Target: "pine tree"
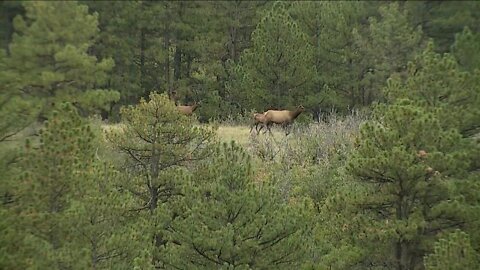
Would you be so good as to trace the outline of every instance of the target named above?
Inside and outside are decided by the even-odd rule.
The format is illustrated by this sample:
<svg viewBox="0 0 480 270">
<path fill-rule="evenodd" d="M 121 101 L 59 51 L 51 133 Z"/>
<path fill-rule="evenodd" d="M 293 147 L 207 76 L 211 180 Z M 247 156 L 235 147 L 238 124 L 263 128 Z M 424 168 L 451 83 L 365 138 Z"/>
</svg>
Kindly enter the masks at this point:
<svg viewBox="0 0 480 270">
<path fill-rule="evenodd" d="M 31 123 L 36 110 L 37 109 L 31 101 L 23 99 L 21 91 L 15 88 L 15 82 L 17 74 L 8 69 L 6 64 L 7 58 L 4 50 L 0 50 L 0 70 L 2 71 L 2 75 L 0 78 L 0 120 L 1 118 L 0 127 L 0 142 L 4 142 L 22 130 Z"/>
<path fill-rule="evenodd" d="M 317 113 L 328 111 L 333 108 L 343 110 L 350 106 L 355 106 L 363 102 L 356 92 L 357 82 L 361 73 L 365 69 L 361 64 L 361 58 L 366 56 L 357 54 L 353 41 L 353 29 L 363 29 L 368 26 L 361 20 L 372 15 L 372 10 L 376 10 L 376 3 L 356 2 L 329 2 L 299 1 L 292 4 L 289 11 L 309 37 L 310 42 L 314 49 L 317 77 L 312 94 L 308 98 L 308 106 Z"/>
<path fill-rule="evenodd" d="M 143 208 L 153 212 L 159 204 L 166 202 L 172 197 L 179 195 L 179 190 L 171 174 L 184 167 L 192 161 L 204 158 L 208 153 L 208 144 L 214 140 L 214 130 L 195 126 L 195 119 L 181 114 L 165 94 L 151 93 L 149 102 L 142 98 L 140 104 L 122 109 L 121 114 L 125 125 L 121 130 L 108 132 L 107 136 L 116 149 L 126 154 L 128 158 L 127 165 L 128 171 L 136 175 L 126 187 L 143 200 Z"/>
<path fill-rule="evenodd" d="M 462 31 L 466 27 L 470 28 L 474 33 L 480 31 L 479 25 L 480 19 L 480 3 L 476 1 L 465 1 L 457 3 L 448 1 L 436 2 L 424 1 L 422 4 L 426 6 L 425 13 L 425 18 L 421 21 L 422 27 L 425 31 L 428 37 L 433 38 L 437 45 L 436 50 L 443 53 L 448 51 L 450 47 L 454 42 L 456 34 Z"/>
<path fill-rule="evenodd" d="M 14 191 L 15 199 L 7 210 L 9 214 L 18 215 L 10 220 L 9 229 L 2 240 L 7 242 L 7 248 L 16 262 L 15 268 L 25 268 L 43 269 L 88 268 L 105 269 L 113 267 L 121 269 L 128 269 L 131 261 L 138 256 L 135 245 L 128 243 L 131 238 L 138 237 L 138 233 L 127 219 L 123 216 L 132 202 L 127 194 L 119 193 L 115 187 L 115 182 L 118 175 L 110 166 L 98 162 L 95 157 L 95 149 L 96 139 L 91 129 L 69 104 L 62 104 L 58 111 L 54 110 L 50 119 L 46 123 L 40 134 L 39 142 L 27 141 L 20 166 L 23 171 L 17 179 Z M 8 238 L 16 233 L 20 237 L 16 239 Z M 15 251 L 12 247 L 17 247 Z"/>
<path fill-rule="evenodd" d="M 173 102 L 164 94 L 158 94 L 154 92 L 150 96 L 149 102 L 143 98 L 137 106 L 130 106 L 122 109 L 121 113 L 124 125 L 120 130 L 107 132 L 107 138 L 112 143 L 114 148 L 126 155 L 126 163 L 123 169 L 126 179 L 121 186 L 135 196 L 138 205 L 131 210 L 136 212 L 136 216 L 145 220 L 146 234 L 153 240 L 154 248 L 158 248 L 170 240 L 164 237 L 164 223 L 168 223 L 173 217 L 168 215 L 165 209 L 175 208 L 175 203 L 179 196 L 183 196 L 182 187 L 185 183 L 176 176 L 186 169 L 194 166 L 194 162 L 205 158 L 211 154 L 210 143 L 215 141 L 215 134 L 214 129 L 195 126 L 196 120 L 192 118 L 179 113 Z M 151 262 L 159 263 L 160 258 L 157 251 L 153 249 L 148 252 L 154 258 L 150 258 Z M 146 214 L 143 210 L 150 210 Z"/>
<path fill-rule="evenodd" d="M 20 14 L 24 14 L 24 10 L 21 2 L 17 1 L 4 1 L 0 3 L 0 49 L 8 49 L 8 44 L 10 43 L 13 30 L 13 18 Z"/>
<path fill-rule="evenodd" d="M 435 52 L 435 48 L 433 42 L 429 42 L 427 48 L 410 63 L 407 72 L 407 77 L 405 81 L 395 75 L 389 82 L 385 90 L 388 100 L 393 102 L 397 99 L 404 98 L 408 98 L 415 101 L 421 106 L 437 114 L 443 128 L 447 129 L 452 128 L 458 129 L 464 137 L 472 137 L 480 131 L 480 87 L 478 83 L 480 76 L 479 72 L 466 72 L 462 71 L 455 58 L 450 54 L 441 55 Z"/>
<path fill-rule="evenodd" d="M 189 185 L 185 187 L 185 194 L 181 201 L 180 216 L 170 224 L 170 237 L 175 240 L 167 244 L 163 253 L 166 258 L 166 268 L 195 269 L 265 269 L 274 267 L 276 269 L 291 269 L 297 267 L 303 262 L 307 245 L 303 239 L 307 224 L 301 205 L 290 205 L 283 201 L 275 187 L 267 183 L 254 183 L 250 158 L 238 145 L 225 143 L 217 148 L 211 159 L 207 160 L 191 175 L 184 176 Z"/>
<path fill-rule="evenodd" d="M 149 15 L 144 13 L 139 1 L 133 2 L 83 1 L 90 9 L 98 13 L 98 26 L 101 30 L 96 41 L 93 45 L 93 51 L 97 57 L 103 59 L 112 58 L 115 63 L 110 76 L 107 82 L 107 86 L 120 92 L 121 99 L 120 104 L 137 102 L 140 96 L 144 94 L 140 80 L 141 76 L 140 72 L 142 64 L 145 64 L 145 58 L 149 59 L 150 55 L 144 57 L 144 62 L 140 61 L 141 50 L 139 48 L 142 40 L 139 34 L 140 24 L 143 20 L 148 21 L 154 25 L 158 24 Z M 155 48 L 157 49 L 161 46 L 157 44 Z M 144 51 L 146 46 L 143 42 Z M 147 81 L 144 76 L 143 81 Z"/>
<path fill-rule="evenodd" d="M 19 261 L 15 253 L 19 251 L 17 242 L 21 242 L 22 234 L 16 227 L 11 225 L 17 223 L 17 217 L 10 209 L 15 199 L 14 189 L 17 184 L 14 180 L 19 171 L 16 165 L 20 155 L 15 142 L 13 139 L 21 131 L 33 120 L 36 108 L 29 102 L 22 99 L 20 94 L 12 89 L 11 85 L 13 74 L 5 69 L 5 51 L 0 49 L 0 70 L 2 70 L 2 76 L 0 76 L 0 180 L 0 228 L 2 232 L 0 239 L 0 269 L 20 269 L 25 268 L 25 265 Z"/>
<path fill-rule="evenodd" d="M 473 269 L 477 269 L 480 264 L 480 258 L 478 253 L 472 248 L 469 236 L 464 232 L 458 230 L 449 234 L 435 243 L 435 248 L 433 253 L 424 258 L 425 270 L 450 270 Z"/>
<path fill-rule="evenodd" d="M 407 69 L 406 63 L 413 58 L 421 46 L 423 34 L 421 28 L 413 28 L 408 20 L 408 15 L 407 10 L 402 8 L 398 3 L 390 3 L 379 6 L 380 19 L 369 17 L 369 29 L 364 33 L 355 30 L 354 36 L 354 40 L 357 49 L 357 53 L 362 55 L 362 65 L 364 68 L 359 78 L 360 82 L 360 98 L 367 101 L 363 104 L 368 104 L 374 100 L 379 100 L 382 94 L 381 90 L 385 86 L 385 82 L 388 77 L 395 73 L 403 75 Z"/>
<path fill-rule="evenodd" d="M 468 155 L 467 149 L 472 146 L 471 142 L 465 139 L 454 129 L 443 129 L 437 116 L 407 100 L 398 100 L 395 104 L 377 107 L 374 120 L 368 122 L 361 128 L 358 147 L 351 156 L 348 167 L 350 173 L 370 190 L 366 195 L 360 196 L 356 204 L 360 211 L 364 211 L 375 216 L 371 221 L 372 229 L 367 239 L 378 243 L 386 254 L 381 259 L 395 269 L 413 269 L 421 263 L 421 259 L 431 244 L 435 234 L 449 228 L 458 226 L 466 221 L 467 210 L 458 201 L 452 202 L 456 196 L 451 192 L 454 187 L 455 179 L 461 179 L 470 165 L 469 159 L 462 158 Z M 392 252 L 390 261 L 388 252 Z"/>
<path fill-rule="evenodd" d="M 480 69 L 480 50 L 479 46 L 480 42 L 480 34 L 474 33 L 466 26 L 461 33 L 456 34 L 455 38 L 455 42 L 452 46 L 451 50 L 453 54 L 457 60 L 460 66 L 464 69 L 471 72 L 475 69 Z"/>
<path fill-rule="evenodd" d="M 28 97 L 38 100 L 42 105 L 42 116 L 48 116 L 52 104 L 64 101 L 74 102 L 78 107 L 88 111 L 97 108 L 101 108 L 110 102 L 119 99 L 118 93 L 110 90 L 100 89 L 107 79 L 107 73 L 113 65 L 113 60 L 105 59 L 99 62 L 94 56 L 89 55 L 89 49 L 92 45 L 98 32 L 97 23 L 97 14 L 90 15 L 86 6 L 72 2 L 23 2 L 26 12 L 24 17 L 20 16 L 16 17 L 14 21 L 15 32 L 9 47 L 9 56 L 6 62 L 6 68 L 15 74 L 15 88 L 22 91 Z"/>
<path fill-rule="evenodd" d="M 241 101 L 252 105 L 257 109 L 265 109 L 269 106 L 277 107 L 294 106 L 302 102 L 302 98 L 312 84 L 315 70 L 313 59 L 313 51 L 307 37 L 298 25 L 291 17 L 282 3 L 276 2 L 260 21 L 252 35 L 253 47 L 245 51 L 241 58 L 239 65 L 235 66 L 236 79 L 230 87 L 238 87 L 242 90 L 236 94 L 247 96 Z M 237 100 L 242 100 L 239 96 Z"/>
</svg>

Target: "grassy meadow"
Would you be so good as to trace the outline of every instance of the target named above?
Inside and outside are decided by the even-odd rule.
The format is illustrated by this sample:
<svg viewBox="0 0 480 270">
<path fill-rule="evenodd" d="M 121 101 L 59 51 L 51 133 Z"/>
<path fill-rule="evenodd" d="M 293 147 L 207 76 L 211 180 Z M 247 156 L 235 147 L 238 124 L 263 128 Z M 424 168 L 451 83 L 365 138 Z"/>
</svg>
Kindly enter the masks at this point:
<svg viewBox="0 0 480 270">
<path fill-rule="evenodd" d="M 332 113 L 324 122 L 304 124 L 294 124 L 291 133 L 287 136 L 285 136 L 284 130 L 276 126 L 272 126 L 272 134 L 266 133 L 262 130 L 258 135 L 255 130 L 250 133 L 250 126 L 244 123 L 240 124 L 231 122 L 217 123 L 217 137 L 220 142 L 229 142 L 233 141 L 248 151 L 254 160 L 257 168 L 263 167 L 258 162 L 282 164 L 290 168 L 298 166 L 303 167 L 310 165 L 314 165 L 325 164 L 338 157 L 346 157 L 353 147 L 353 142 L 356 137 L 359 125 L 365 120 L 365 117 L 358 114 L 352 114 L 345 117 L 339 117 Z M 121 129 L 122 124 L 105 124 L 98 120 L 92 120 L 92 126 L 101 127 L 102 132 Z M 107 153 L 110 151 L 107 142 L 106 154 L 116 161 L 115 154 Z M 206 126 L 211 124 L 200 124 Z"/>
</svg>

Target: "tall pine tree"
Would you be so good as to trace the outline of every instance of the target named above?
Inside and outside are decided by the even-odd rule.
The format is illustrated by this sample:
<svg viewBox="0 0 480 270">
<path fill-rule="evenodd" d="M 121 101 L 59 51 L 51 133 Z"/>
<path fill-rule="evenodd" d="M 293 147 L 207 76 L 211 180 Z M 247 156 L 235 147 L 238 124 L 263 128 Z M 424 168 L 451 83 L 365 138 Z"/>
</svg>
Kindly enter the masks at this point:
<svg viewBox="0 0 480 270">
<path fill-rule="evenodd" d="M 364 105 L 369 105 L 373 100 L 378 100 L 382 98 L 382 89 L 385 85 L 386 79 L 394 73 L 404 75 L 407 68 L 406 63 L 412 59 L 421 47 L 423 34 L 421 28 L 416 28 L 412 27 L 408 19 L 408 11 L 397 3 L 385 3 L 379 7 L 380 18 L 370 17 L 368 30 L 363 33 L 356 28 L 353 39 L 356 45 L 356 53 L 361 55 L 361 66 L 364 67 L 359 77 L 360 85 L 358 91 L 358 96 Z"/>
<path fill-rule="evenodd" d="M 169 235 L 173 240 L 165 248 L 163 253 L 166 258 L 166 269 L 174 268 L 187 269 L 265 269 L 269 268 L 282 269 L 291 269 L 300 266 L 305 257 L 308 246 L 305 242 L 304 235 L 308 227 L 302 205 L 290 205 L 284 201 L 275 187 L 268 183 L 254 183 L 250 158 L 240 147 L 233 143 L 230 145 L 224 144 L 217 148 L 212 158 L 203 163 L 191 176 L 186 176 L 185 196 L 181 199 L 180 215 L 169 226 Z"/>
<path fill-rule="evenodd" d="M 449 204 L 449 200 L 454 198 L 454 194 L 449 192 L 453 187 L 453 178 L 463 177 L 469 165 L 469 161 L 462 158 L 469 143 L 462 138 L 458 131 L 452 129 L 444 130 L 436 116 L 413 104 L 407 99 L 384 108 L 377 108 L 375 119 L 365 124 L 361 129 L 359 145 L 350 158 L 348 169 L 353 176 L 370 189 L 365 195 L 360 196 L 356 204 L 359 210 L 373 215 L 370 226 L 374 228 L 368 236 L 367 241 L 375 241 L 382 246 L 383 256 L 379 258 L 393 269 L 413 269 L 422 263 L 422 258 L 436 233 L 448 228 L 458 226 L 464 222 L 462 206 L 456 203 Z"/>
<path fill-rule="evenodd" d="M 116 185 L 119 175 L 109 165 L 98 161 L 95 152 L 97 140 L 91 129 L 70 104 L 62 104 L 54 112 L 41 131 L 39 141 L 27 141 L 20 165 L 22 173 L 15 179 L 14 200 L 7 209 L 8 213 L 17 216 L 11 222 L 5 236 L 2 235 L 2 241 L 7 243 L 6 248 L 12 258 L 7 258 L 6 262 L 15 262 L 14 268 L 55 269 L 85 268 L 106 269 L 113 267 L 123 269 L 129 268 L 133 259 L 139 256 L 136 244 L 127 243 L 132 239 L 142 240 L 131 220 L 127 219 L 126 212 L 133 202 L 130 194 L 118 192 Z M 16 239 L 10 238 L 16 232 L 18 237 Z"/>
<path fill-rule="evenodd" d="M 80 108 L 86 111 L 102 108 L 111 101 L 119 99 L 118 92 L 102 89 L 107 77 L 107 72 L 113 67 L 113 62 L 110 58 L 98 61 L 96 57 L 89 54 L 89 50 L 98 34 L 97 19 L 98 14 L 89 14 L 87 7 L 74 1 L 68 2 L 24 2 L 25 16 L 19 16 L 15 18 L 14 23 L 15 32 L 9 47 L 9 56 L 6 62 L 6 67 L 10 72 L 15 73 L 14 87 L 30 98 L 37 100 L 43 106 L 41 116 L 48 116 L 54 103 L 65 101 L 73 102 Z"/>
<path fill-rule="evenodd" d="M 480 33 L 474 33 L 466 26 L 461 33 L 456 34 L 455 39 L 455 43 L 451 46 L 451 51 L 457 60 L 460 66 L 464 69 L 471 72 L 475 69 L 480 69 Z"/>
<path fill-rule="evenodd" d="M 312 85 L 315 70 L 312 46 L 308 43 L 308 38 L 296 22 L 291 17 L 281 2 L 277 2 L 265 14 L 252 34 L 253 47 L 244 52 L 239 63 L 235 68 L 235 78 L 230 87 L 239 87 L 237 99 L 245 105 L 251 104 L 258 110 L 270 107 L 283 108 L 287 106 L 294 106 L 303 102 L 303 98 Z"/>
</svg>

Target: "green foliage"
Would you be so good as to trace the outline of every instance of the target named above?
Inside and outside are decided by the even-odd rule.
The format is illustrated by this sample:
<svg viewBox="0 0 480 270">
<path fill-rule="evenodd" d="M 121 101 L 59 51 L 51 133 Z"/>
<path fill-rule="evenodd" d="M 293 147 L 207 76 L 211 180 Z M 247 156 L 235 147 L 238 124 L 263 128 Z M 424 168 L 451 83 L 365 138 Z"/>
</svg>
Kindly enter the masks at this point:
<svg viewBox="0 0 480 270">
<path fill-rule="evenodd" d="M 435 243 L 434 252 L 424 258 L 425 270 L 447 270 L 476 269 L 480 265 L 479 254 L 472 248 L 469 236 L 464 232 L 458 230 L 445 236 Z"/>
<path fill-rule="evenodd" d="M 93 46 L 96 56 L 102 58 L 112 58 L 115 63 L 109 78 L 108 83 L 109 87 L 115 89 L 121 93 L 121 100 L 126 100 L 132 103 L 138 101 L 137 97 L 144 94 L 139 82 L 140 78 L 140 69 L 138 69 L 138 50 L 139 40 L 138 31 L 141 17 L 147 21 L 151 19 L 150 14 L 139 15 L 146 10 L 141 8 L 140 2 L 123 2 L 89 1 L 84 1 L 84 4 L 88 6 L 92 11 L 98 12 L 98 26 L 101 30 Z M 143 80 L 147 80 L 144 76 Z"/>
<path fill-rule="evenodd" d="M 356 95 L 357 82 L 363 68 L 359 63 L 360 59 L 353 41 L 353 29 L 366 27 L 360 23 L 363 18 L 372 15 L 365 2 L 329 2 L 299 1 L 292 4 L 289 11 L 306 33 L 313 48 L 316 71 L 316 79 L 312 89 L 307 94 L 305 105 L 316 112 L 327 111 L 333 108 L 340 110 L 346 109 L 348 105 L 352 106 L 362 102 Z"/>
<path fill-rule="evenodd" d="M 424 16 L 422 23 L 425 30 L 428 36 L 434 39 L 436 44 L 438 44 L 437 50 L 441 52 L 446 52 L 454 41 L 457 33 L 461 32 L 464 27 L 469 27 L 474 32 L 478 32 L 480 30 L 479 26 L 480 18 L 480 3 L 477 1 L 465 1 L 457 3 L 448 1 L 435 2 L 423 1 L 418 5 L 423 5 L 423 8 L 417 8 L 417 10 L 422 10 Z"/>
<path fill-rule="evenodd" d="M 479 46 L 480 42 L 480 34 L 474 33 L 466 26 L 461 33 L 456 34 L 455 38 L 455 42 L 452 46 L 451 50 L 453 54 L 459 63 L 460 66 L 464 69 L 471 72 L 475 69 L 480 69 L 480 50 Z"/>
<path fill-rule="evenodd" d="M 381 100 L 381 89 L 384 87 L 386 79 L 393 74 L 398 74 L 403 75 L 406 69 L 407 62 L 412 59 L 421 46 L 422 36 L 422 30 L 411 26 L 409 22 L 407 10 L 400 7 L 398 3 L 390 3 L 380 6 L 379 10 L 380 16 L 378 20 L 374 17 L 369 17 L 369 29 L 364 33 L 356 29 L 354 31 L 354 40 L 358 49 L 357 53 L 361 55 L 359 60 L 364 69 L 358 78 L 360 81 L 359 97 L 365 100 L 364 105 L 370 104 L 373 100 Z"/>
<path fill-rule="evenodd" d="M 400 98 L 408 98 L 415 101 L 419 105 L 424 107 L 438 115 L 441 125 L 444 129 L 455 128 L 459 130 L 463 136 L 469 137 L 477 134 L 480 130 L 480 84 L 478 83 L 480 79 L 480 75 L 479 71 L 467 72 L 462 71 L 453 56 L 448 54 L 441 55 L 434 52 L 434 46 L 431 41 L 426 49 L 420 54 L 408 65 L 407 78 L 403 80 L 397 76 L 390 79 L 385 90 L 387 97 L 390 101 L 394 101 Z"/>
<path fill-rule="evenodd" d="M 107 79 L 107 73 L 112 67 L 114 62 L 110 59 L 106 59 L 99 62 L 96 57 L 88 54 L 88 50 L 92 45 L 99 30 L 97 26 L 97 14 L 89 15 L 87 7 L 73 2 L 23 2 L 26 12 L 24 17 L 20 16 L 16 17 L 14 21 L 15 33 L 9 47 L 9 56 L 6 60 L 6 67 L 12 74 L 11 88 L 20 90 L 30 98 L 34 98 L 42 104 L 42 116 L 48 116 L 52 108 L 51 104 L 67 101 L 80 104 L 80 108 L 88 111 L 96 108 L 94 105 L 102 105 L 119 99 L 118 93 L 96 90 L 99 86 L 104 85 Z M 87 100 L 96 100 L 95 104 Z"/>
<path fill-rule="evenodd" d="M 369 241 L 377 241 L 385 245 L 384 251 L 395 250 L 395 259 L 389 263 L 403 269 L 414 268 L 419 262 L 419 256 L 424 253 L 435 232 L 448 228 L 462 219 L 462 206 L 448 201 L 453 195 L 450 191 L 454 183 L 452 178 L 463 176 L 470 165 L 465 151 L 470 145 L 455 129 L 444 130 L 434 114 L 430 113 L 406 100 L 400 100 L 393 105 L 377 107 L 375 119 L 363 125 L 360 131 L 359 145 L 350 158 L 348 169 L 353 176 L 370 188 L 366 196 L 360 197 L 356 204 L 359 209 L 374 214 L 375 218 L 370 221 L 374 229 L 368 237 Z M 421 150 L 426 151 L 427 156 L 418 156 Z M 390 261 L 384 255 L 383 260 Z"/>
<path fill-rule="evenodd" d="M 224 117 L 218 110 L 220 104 L 224 110 L 231 110 L 234 103 L 224 85 L 229 76 L 226 71 L 225 62 L 229 59 L 237 61 L 242 51 L 250 45 L 250 34 L 254 27 L 257 7 L 261 7 L 263 1 L 247 2 L 156 2 L 141 1 L 126 3 L 116 3 L 85 1 L 88 6 L 99 13 L 100 26 L 102 31 L 95 46 L 95 53 L 101 57 L 112 57 L 116 63 L 109 85 L 121 92 L 121 104 L 134 104 L 142 97 L 147 97 L 149 92 L 153 89 L 169 93 L 170 98 L 175 89 L 178 104 L 187 104 L 200 100 L 205 101 L 199 110 L 200 120 L 205 121 L 212 117 Z"/>
<path fill-rule="evenodd" d="M 2 1 L 0 4 L 0 49 L 7 49 L 8 45 L 11 41 L 11 36 L 13 32 L 13 18 L 18 15 L 24 13 L 23 7 L 20 1 Z"/>
<path fill-rule="evenodd" d="M 15 187 L 12 191 L 15 198 L 6 208 L 2 208 L 2 215 L 9 224 L 1 240 L 4 244 L 8 255 L 2 258 L 1 264 L 11 269 L 39 269 L 90 268 L 107 269 L 111 268 L 128 269 L 131 260 L 137 256 L 136 245 L 126 244 L 132 238 L 139 237 L 138 232 L 130 226 L 125 211 L 133 201 L 127 194 L 118 192 L 115 186 L 115 181 L 118 175 L 109 165 L 98 161 L 95 157 L 95 148 L 96 140 L 89 126 L 79 116 L 70 104 L 62 104 L 58 111 L 54 109 L 51 119 L 45 123 L 45 128 L 40 131 L 39 143 L 27 141 L 20 165 L 22 172 L 15 180 Z"/>
<path fill-rule="evenodd" d="M 177 218 L 171 225 L 171 238 L 177 240 L 179 244 L 168 244 L 165 249 L 168 264 L 175 268 L 202 269 L 210 269 L 214 268 L 225 269 L 265 269 L 273 266 L 278 269 L 291 269 L 298 266 L 303 260 L 307 246 L 303 239 L 303 234 L 307 228 L 303 207 L 300 203 L 296 205 L 289 205 L 284 202 L 271 184 L 265 183 L 254 183 L 252 175 L 250 157 L 233 143 L 230 145 L 224 144 L 216 150 L 212 159 L 202 164 L 193 175 L 184 180 L 190 183 L 185 188 L 185 195 L 181 201 L 183 208 L 182 214 L 183 218 Z"/>
<path fill-rule="evenodd" d="M 193 161 L 203 158 L 209 154 L 208 144 L 213 142 L 215 133 L 213 128 L 206 128 L 195 126 L 196 122 L 194 118 L 180 114 L 165 94 L 158 94 L 154 92 L 150 96 L 150 101 L 142 99 L 138 105 L 123 108 L 121 112 L 124 125 L 121 130 L 108 132 L 107 137 L 116 149 L 126 154 L 128 158 L 125 170 L 133 175 L 126 187 L 143 200 L 143 207 L 154 211 L 159 203 L 165 202 L 171 197 L 179 194 L 178 185 L 172 177 L 173 173 L 187 166 Z"/>
<path fill-rule="evenodd" d="M 240 59 L 239 65 L 234 67 L 235 79 L 230 87 L 238 88 L 237 95 L 241 95 L 245 98 L 235 97 L 245 105 L 250 104 L 257 109 L 265 109 L 269 106 L 277 107 L 294 106 L 302 102 L 302 97 L 310 87 L 315 70 L 313 59 L 313 51 L 308 42 L 308 38 L 279 1 L 263 17 L 252 34 L 253 45 L 251 49 L 245 52 Z"/>
<path fill-rule="evenodd" d="M 7 59 L 4 51 L 0 49 L 0 70 L 2 71 L 2 75 L 0 78 L 0 120 L 1 118 L 0 127 L 0 142 L 3 142 L 16 134 L 32 122 L 33 117 L 38 110 L 29 100 L 22 99 L 21 92 L 14 88 L 15 73 L 7 69 Z"/>
</svg>

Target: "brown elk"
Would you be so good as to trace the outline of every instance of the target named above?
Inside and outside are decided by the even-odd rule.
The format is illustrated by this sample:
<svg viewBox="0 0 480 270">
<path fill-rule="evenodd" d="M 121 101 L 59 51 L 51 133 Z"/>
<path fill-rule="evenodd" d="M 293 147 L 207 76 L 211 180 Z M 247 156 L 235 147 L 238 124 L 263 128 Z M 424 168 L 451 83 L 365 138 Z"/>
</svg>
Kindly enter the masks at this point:
<svg viewBox="0 0 480 270">
<path fill-rule="evenodd" d="M 254 113 L 253 116 L 253 122 L 251 126 L 250 133 L 252 132 L 254 126 L 258 135 L 265 125 L 265 119 L 266 121 L 265 114 L 266 113 Z M 258 127 L 260 124 L 260 129 L 258 129 Z"/>
<path fill-rule="evenodd" d="M 198 108 L 199 104 L 200 103 L 195 103 L 192 105 L 178 105 L 177 108 L 180 113 L 188 116 L 192 115 L 194 111 Z"/>
<path fill-rule="evenodd" d="M 281 125 L 284 129 L 286 133 L 287 136 L 290 132 L 288 128 L 293 122 L 305 109 L 302 105 L 300 105 L 294 111 L 286 110 L 269 110 L 263 114 L 265 114 L 265 122 L 264 124 L 271 135 L 271 130 L 270 128 L 272 124 L 276 124 Z"/>
</svg>

